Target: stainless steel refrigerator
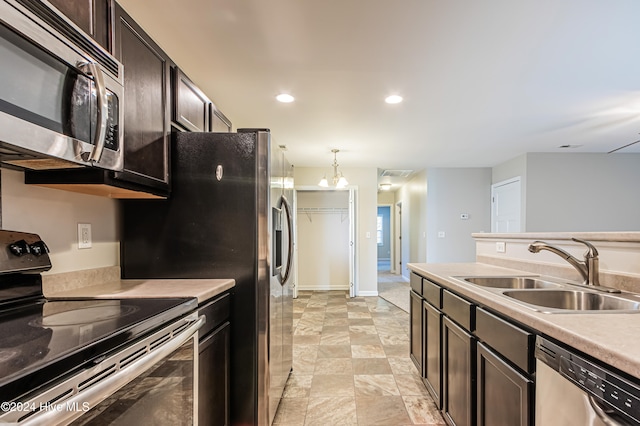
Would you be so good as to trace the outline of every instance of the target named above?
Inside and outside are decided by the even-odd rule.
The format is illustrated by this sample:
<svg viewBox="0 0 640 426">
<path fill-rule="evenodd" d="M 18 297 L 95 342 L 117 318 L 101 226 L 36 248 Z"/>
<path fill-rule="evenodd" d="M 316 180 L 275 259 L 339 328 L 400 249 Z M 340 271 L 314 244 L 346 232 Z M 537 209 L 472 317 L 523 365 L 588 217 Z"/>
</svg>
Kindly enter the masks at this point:
<svg viewBox="0 0 640 426">
<path fill-rule="evenodd" d="M 122 277 L 126 279 L 149 278 L 234 278 L 236 282 L 232 301 L 230 407 L 231 425 L 271 424 L 292 366 L 293 282 L 293 168 L 286 160 L 281 149 L 272 145 L 269 130 L 244 129 L 234 133 L 174 133 L 172 142 L 171 197 L 167 200 L 126 200 L 121 205 L 121 259 Z"/>
</svg>

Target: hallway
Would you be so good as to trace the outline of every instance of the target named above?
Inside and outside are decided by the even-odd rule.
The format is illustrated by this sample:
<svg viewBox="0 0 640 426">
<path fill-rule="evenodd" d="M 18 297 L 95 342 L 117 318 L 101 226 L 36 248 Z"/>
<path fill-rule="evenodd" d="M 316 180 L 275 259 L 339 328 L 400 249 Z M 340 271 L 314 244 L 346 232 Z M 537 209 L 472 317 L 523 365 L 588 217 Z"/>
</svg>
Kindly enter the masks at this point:
<svg viewBox="0 0 640 426">
<path fill-rule="evenodd" d="M 427 392 L 418 372 L 409 357 L 409 314 L 380 297 L 363 297 L 349 298 L 347 291 L 301 291 L 294 301 L 294 348 L 293 371 L 289 379 L 273 424 L 294 426 L 311 425 L 384 425 L 388 426 L 421 425 L 441 426 L 445 423 Z"/>
</svg>

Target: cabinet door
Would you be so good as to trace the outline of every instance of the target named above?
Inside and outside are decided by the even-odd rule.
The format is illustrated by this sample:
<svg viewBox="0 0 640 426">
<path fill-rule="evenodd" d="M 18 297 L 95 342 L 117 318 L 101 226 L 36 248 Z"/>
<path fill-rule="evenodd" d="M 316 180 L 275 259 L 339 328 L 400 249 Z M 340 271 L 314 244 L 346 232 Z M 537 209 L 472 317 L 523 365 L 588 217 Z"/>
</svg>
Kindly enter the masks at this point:
<svg viewBox="0 0 640 426">
<path fill-rule="evenodd" d="M 116 5 L 115 12 L 115 35 L 114 56 L 124 64 L 124 87 L 126 95 L 124 101 L 124 172 L 115 173 L 116 178 L 162 189 L 169 187 L 169 176 L 170 110 L 168 101 L 170 69 L 170 58 L 142 30 L 120 6 Z"/>
<path fill-rule="evenodd" d="M 418 294 L 413 291 L 410 291 L 410 357 L 416 366 L 422 377 L 423 374 L 423 344 L 422 337 L 423 333 L 422 306 L 422 299 Z"/>
<path fill-rule="evenodd" d="M 198 404 L 198 425 L 229 425 L 229 390 L 230 358 L 230 323 L 227 322 L 215 331 L 203 338 L 199 345 Z"/>
<path fill-rule="evenodd" d="M 209 106 L 211 103 L 201 90 L 179 69 L 176 67 L 172 69 L 173 73 L 174 114 L 174 121 L 189 131 L 198 132 L 209 131 Z"/>
<path fill-rule="evenodd" d="M 111 52 L 110 33 L 110 14 L 112 7 L 112 0 L 50 0 L 48 1 L 67 17 L 82 30 L 93 38 L 103 47 L 107 50 Z"/>
<path fill-rule="evenodd" d="M 477 358 L 478 426 L 531 426 L 532 410 L 533 404 L 531 403 L 533 382 L 518 372 L 506 363 L 482 343 L 478 343 Z"/>
<path fill-rule="evenodd" d="M 443 404 L 442 411 L 448 423 L 454 426 L 471 426 L 475 424 L 475 368 L 476 364 L 475 355 L 475 340 L 472 336 L 449 319 L 444 316 L 443 321 L 443 348 L 442 352 L 443 360 Z"/>
<path fill-rule="evenodd" d="M 219 109 L 218 110 L 212 102 L 210 105 L 210 130 L 213 132 L 232 132 L 232 123 Z"/>
<path fill-rule="evenodd" d="M 424 355 L 423 378 L 426 386 L 438 408 L 442 408 L 442 362 L 441 349 L 442 313 L 425 301 L 423 304 L 423 332 L 424 346 L 423 351 Z"/>
</svg>

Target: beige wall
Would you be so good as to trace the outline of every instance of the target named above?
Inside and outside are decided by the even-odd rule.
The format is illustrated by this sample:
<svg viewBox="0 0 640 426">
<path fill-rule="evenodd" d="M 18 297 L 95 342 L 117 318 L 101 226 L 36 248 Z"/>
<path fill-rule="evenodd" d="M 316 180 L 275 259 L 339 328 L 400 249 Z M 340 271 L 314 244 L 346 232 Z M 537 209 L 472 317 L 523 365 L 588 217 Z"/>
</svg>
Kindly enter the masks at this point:
<svg viewBox="0 0 640 426">
<path fill-rule="evenodd" d="M 356 273 L 358 284 L 357 295 L 364 296 L 370 296 L 377 295 L 377 246 L 375 237 L 376 233 L 377 201 L 377 168 L 341 168 L 341 171 L 348 180 L 351 187 L 357 187 L 356 214 L 357 218 L 356 239 L 357 246 Z M 326 172 L 328 168 L 312 168 L 296 167 L 294 172 L 295 188 L 318 188 L 317 183 Z M 369 232 L 369 238 L 366 237 Z"/>
<path fill-rule="evenodd" d="M 427 256 L 425 260 L 429 263 L 472 262 L 476 259 L 475 242 L 470 234 L 490 231 L 491 191 L 491 180 L 492 172 L 491 168 L 434 168 L 427 170 L 429 186 L 427 215 L 428 219 L 427 242 Z M 461 214 L 468 214 L 468 219 L 461 219 Z"/>
<path fill-rule="evenodd" d="M 496 183 L 517 176 L 521 176 L 522 204 L 521 230 L 528 232 L 546 232 L 635 231 L 640 230 L 640 198 L 630 195 L 637 192 L 637 183 L 640 179 L 640 153 L 613 154 L 595 153 L 564 153 L 527 153 L 494 167 L 492 171 L 492 182 Z"/>
<path fill-rule="evenodd" d="M 377 197 L 377 201 L 379 205 L 394 205 L 395 203 L 395 198 L 396 192 L 394 191 L 379 191 Z"/>
<path fill-rule="evenodd" d="M 396 260 L 396 272 L 401 273 L 407 280 L 409 277 L 409 272 L 406 266 L 409 263 L 419 263 L 426 262 L 426 258 L 427 206 L 427 184 L 426 171 L 422 170 L 415 175 L 397 191 L 395 199 L 396 205 L 401 202 L 402 208 L 401 225 L 395 229 L 401 228 L 401 259 Z M 399 261 L 403 262 L 401 268 L 397 264 Z"/>
<path fill-rule="evenodd" d="M 2 169 L 2 229 L 36 233 L 43 239 L 48 246 L 53 267 L 48 273 L 57 273 L 119 265 L 119 241 L 117 235 L 117 201 L 112 199 L 38 187 L 24 184 L 24 172 Z M 92 227 L 92 249 L 77 249 L 77 223 L 90 223 Z"/>
</svg>

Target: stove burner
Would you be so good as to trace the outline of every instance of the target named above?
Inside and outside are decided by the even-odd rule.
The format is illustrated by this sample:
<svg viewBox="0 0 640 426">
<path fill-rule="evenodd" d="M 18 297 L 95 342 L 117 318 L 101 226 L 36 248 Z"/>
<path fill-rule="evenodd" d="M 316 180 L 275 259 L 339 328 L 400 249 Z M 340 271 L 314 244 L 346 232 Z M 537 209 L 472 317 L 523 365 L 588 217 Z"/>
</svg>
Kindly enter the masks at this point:
<svg viewBox="0 0 640 426">
<path fill-rule="evenodd" d="M 127 305 L 113 304 L 115 305 L 106 305 L 81 308 L 42 316 L 33 320 L 28 324 L 32 325 L 45 327 L 74 326 L 88 324 L 92 324 L 122 318 L 138 311 L 138 307 Z"/>
</svg>

